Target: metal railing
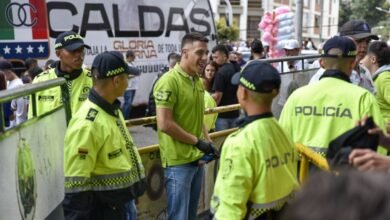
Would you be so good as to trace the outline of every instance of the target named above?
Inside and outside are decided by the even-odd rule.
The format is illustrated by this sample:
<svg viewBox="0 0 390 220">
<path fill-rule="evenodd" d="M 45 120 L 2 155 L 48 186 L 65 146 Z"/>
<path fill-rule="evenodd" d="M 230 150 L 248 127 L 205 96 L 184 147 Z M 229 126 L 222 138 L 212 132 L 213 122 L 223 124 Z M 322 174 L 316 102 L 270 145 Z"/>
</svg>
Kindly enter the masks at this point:
<svg viewBox="0 0 390 220">
<path fill-rule="evenodd" d="M 321 55 L 301 55 L 299 56 L 292 56 L 280 58 L 270 59 L 265 59 L 264 61 L 271 63 L 281 63 L 281 75 L 288 74 L 290 74 L 298 72 L 307 72 L 310 71 L 319 69 L 317 68 L 305 68 L 304 64 L 306 63 L 303 61 L 308 60 L 313 61 L 321 57 Z M 297 71 L 284 71 L 284 62 L 292 61 L 296 61 L 298 60 L 302 61 L 301 64 L 301 70 Z"/>
<path fill-rule="evenodd" d="M 32 105 L 33 117 L 37 117 L 36 110 L 35 93 L 44 90 L 59 86 L 63 87 L 62 91 L 68 92 L 66 85 L 66 80 L 63 78 L 58 78 L 56 79 L 50 80 L 34 84 L 27 84 L 17 88 L 8 90 L 0 91 L 0 132 L 4 132 L 5 125 L 4 122 L 4 109 L 2 104 L 13 100 L 22 97 L 31 95 L 31 99 L 29 104 Z M 62 101 L 65 101 L 65 105 L 67 121 L 70 117 L 70 105 L 67 99 Z"/>
<path fill-rule="evenodd" d="M 148 116 L 150 117 L 145 117 L 127 120 L 126 119 L 126 124 L 128 127 L 145 125 L 152 124 L 156 124 L 156 116 Z M 232 111 L 241 109 L 239 104 L 234 104 L 232 105 L 223 106 L 212 108 L 206 109 L 205 112 L 206 116 L 208 114 L 220 113 Z"/>
</svg>

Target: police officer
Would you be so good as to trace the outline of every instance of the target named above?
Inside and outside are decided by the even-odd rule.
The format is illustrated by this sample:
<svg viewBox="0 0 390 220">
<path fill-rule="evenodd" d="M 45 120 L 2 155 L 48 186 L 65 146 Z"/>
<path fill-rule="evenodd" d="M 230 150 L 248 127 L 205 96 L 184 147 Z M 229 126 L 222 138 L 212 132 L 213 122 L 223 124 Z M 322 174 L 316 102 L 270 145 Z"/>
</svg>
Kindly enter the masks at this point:
<svg viewBox="0 0 390 220">
<path fill-rule="evenodd" d="M 352 84 L 349 78 L 355 65 L 356 52 L 356 46 L 353 40 L 348 37 L 335 36 L 326 41 L 323 47 L 323 54 L 320 62 L 326 69 L 319 82 L 307 85 L 297 90 L 288 98 L 287 102 L 282 111 L 279 122 L 296 143 L 301 143 L 311 148 L 318 153 L 325 155 L 330 141 L 337 137 L 346 131 L 354 127 L 356 122 L 365 116 L 373 116 L 375 122 L 379 127 L 384 128 L 384 121 L 380 113 L 379 108 L 374 96 L 367 90 Z"/>
<path fill-rule="evenodd" d="M 128 81 L 128 74 L 136 74 L 139 70 L 128 66 L 121 53 L 112 51 L 99 54 L 94 60 L 92 66 L 93 86 L 87 100 L 83 104 L 71 120 L 65 138 L 65 199 L 63 203 L 66 219 L 125 219 L 126 211 L 124 205 L 142 194 L 145 189 L 144 177 L 145 179 L 144 169 L 136 147 L 126 127 L 123 116 L 119 108 L 120 104 L 118 97 L 122 96 L 127 87 Z"/>
<path fill-rule="evenodd" d="M 33 83 L 37 83 L 61 77 L 66 79 L 70 97 L 62 97 L 60 87 L 53 88 L 36 93 L 36 110 L 37 116 L 54 109 L 62 104 L 63 99 L 70 101 L 71 111 L 73 115 L 80 107 L 83 102 L 87 99 L 90 89 L 92 86 L 92 81 L 90 71 L 82 67 L 84 58 L 84 48 L 90 49 L 89 45 L 84 44 L 83 38 L 77 33 L 70 31 L 60 33 L 55 42 L 56 55 L 60 60 L 51 65 L 53 68 L 46 70 L 34 78 Z M 32 106 L 30 103 L 29 108 L 29 119 L 33 116 Z"/>
<path fill-rule="evenodd" d="M 297 171 L 297 152 L 291 139 L 287 136 L 271 113 L 271 106 L 273 98 L 278 94 L 281 82 L 280 76 L 277 70 L 269 64 L 255 59 L 245 66 L 241 74 L 235 75 L 231 81 L 235 84 L 239 84 L 237 95 L 238 100 L 247 115 L 239 124 L 239 130 L 228 136 L 223 146 L 220 161 L 220 166 L 211 202 L 211 209 L 216 219 L 276 219 L 278 212 L 291 197 L 298 185 L 296 177 Z"/>
</svg>

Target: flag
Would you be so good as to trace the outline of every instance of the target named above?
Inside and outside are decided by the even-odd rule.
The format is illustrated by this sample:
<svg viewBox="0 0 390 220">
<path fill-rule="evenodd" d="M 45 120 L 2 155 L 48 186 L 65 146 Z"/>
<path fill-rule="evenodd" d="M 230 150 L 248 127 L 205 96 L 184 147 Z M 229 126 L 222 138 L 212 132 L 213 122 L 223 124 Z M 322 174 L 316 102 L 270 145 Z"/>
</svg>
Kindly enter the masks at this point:
<svg viewBox="0 0 390 220">
<path fill-rule="evenodd" d="M 48 35 L 46 5 L 45 1 L 41 0 L 0 0 L 0 13 L 5 16 L 0 21 L 0 54 L 4 56 L 4 58 L 9 59 L 43 58 L 47 58 L 49 55 L 49 40 Z"/>
</svg>

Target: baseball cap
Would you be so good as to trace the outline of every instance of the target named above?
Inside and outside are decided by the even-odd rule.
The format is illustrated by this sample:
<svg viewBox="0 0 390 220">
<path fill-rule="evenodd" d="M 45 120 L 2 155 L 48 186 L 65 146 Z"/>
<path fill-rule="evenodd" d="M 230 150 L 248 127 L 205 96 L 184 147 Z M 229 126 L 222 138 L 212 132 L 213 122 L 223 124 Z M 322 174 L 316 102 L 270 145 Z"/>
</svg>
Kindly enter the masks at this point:
<svg viewBox="0 0 390 220">
<path fill-rule="evenodd" d="M 62 33 L 56 38 L 55 45 L 55 49 L 59 49 L 63 48 L 69 51 L 73 51 L 79 48 L 84 47 L 90 49 L 90 46 L 85 44 L 84 43 L 82 36 L 72 31 L 67 31 Z"/>
<path fill-rule="evenodd" d="M 121 74 L 138 75 L 139 75 L 140 71 L 138 68 L 129 66 L 125 61 L 123 56 L 120 52 L 114 51 L 107 51 L 102 53 L 101 53 L 94 58 L 92 65 L 92 70 L 96 69 L 98 73 L 98 74 L 93 77 L 95 77 L 99 79 L 103 79 L 113 77 Z"/>
<path fill-rule="evenodd" d="M 340 32 L 340 36 L 349 36 L 357 40 L 366 38 L 370 38 L 376 40 L 378 40 L 379 39 L 377 35 L 371 33 L 371 29 L 367 22 L 360 20 L 352 20 L 347 22 L 341 27 Z"/>
<path fill-rule="evenodd" d="M 293 39 L 289 40 L 286 40 L 285 45 L 284 44 L 283 49 L 291 50 L 295 49 L 300 48 L 297 40 Z"/>
<path fill-rule="evenodd" d="M 239 84 L 246 88 L 246 89 L 260 93 L 271 93 L 275 89 L 279 89 L 281 84 L 281 80 L 279 72 L 270 64 L 266 62 L 258 60 L 253 60 L 248 63 L 243 69 L 240 73 L 236 73 L 232 78 L 231 82 L 235 85 Z"/>
<path fill-rule="evenodd" d="M 0 70 L 12 70 L 13 67 L 12 63 L 7 60 L 0 60 Z"/>
<path fill-rule="evenodd" d="M 356 57 L 357 52 L 355 43 L 351 38 L 343 36 L 335 36 L 327 40 L 323 46 L 323 48 L 321 56 L 324 57 L 339 57 L 351 58 Z M 340 49 L 338 50 L 334 50 L 331 52 L 329 52 L 333 49 Z"/>
</svg>

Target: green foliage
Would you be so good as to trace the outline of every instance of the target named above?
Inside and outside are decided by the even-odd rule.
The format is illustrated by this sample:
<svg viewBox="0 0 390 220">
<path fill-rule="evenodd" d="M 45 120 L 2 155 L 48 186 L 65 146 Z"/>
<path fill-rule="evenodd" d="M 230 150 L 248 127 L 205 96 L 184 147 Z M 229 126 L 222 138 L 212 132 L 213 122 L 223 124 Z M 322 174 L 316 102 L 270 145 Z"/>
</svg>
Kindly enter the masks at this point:
<svg viewBox="0 0 390 220">
<path fill-rule="evenodd" d="M 229 41 L 231 42 L 232 41 L 238 40 L 239 36 L 239 29 L 235 22 L 230 26 L 227 26 L 225 18 L 221 17 L 216 23 L 217 32 L 219 43 L 225 43 Z"/>
<path fill-rule="evenodd" d="M 372 27 L 376 26 L 381 21 L 386 19 L 386 13 L 378 11 L 375 7 L 385 7 L 386 0 L 352 0 L 352 2 L 345 1 L 341 1 L 340 5 L 339 18 L 339 26 L 340 26 L 349 20 L 364 20 Z"/>
<path fill-rule="evenodd" d="M 352 13 L 351 7 L 351 3 L 346 1 L 341 1 L 340 4 L 339 17 L 339 21 L 338 26 L 340 27 L 349 20 Z"/>
</svg>

